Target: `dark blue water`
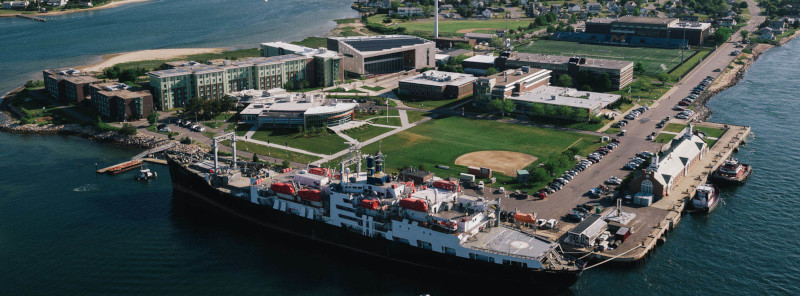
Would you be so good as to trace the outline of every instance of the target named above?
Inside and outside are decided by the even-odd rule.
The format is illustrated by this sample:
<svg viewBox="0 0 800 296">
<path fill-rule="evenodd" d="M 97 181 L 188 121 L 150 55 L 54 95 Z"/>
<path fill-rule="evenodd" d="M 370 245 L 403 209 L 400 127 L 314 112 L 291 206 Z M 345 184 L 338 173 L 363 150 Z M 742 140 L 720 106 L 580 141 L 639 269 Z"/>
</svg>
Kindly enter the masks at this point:
<svg viewBox="0 0 800 296">
<path fill-rule="evenodd" d="M 41 69 L 83 65 L 98 61 L 100 56 L 105 54 L 150 49 L 197 47 L 223 47 L 246 48 L 257 47 L 260 42 L 300 40 L 307 36 L 322 36 L 335 26 L 334 19 L 358 16 L 350 7 L 351 0 L 271 0 L 267 2 L 259 0 L 152 0 L 107 9 L 56 16 L 48 16 L 48 22 L 44 23 L 18 18 L 0 18 L 0 94 L 15 88 L 30 79 L 41 79 Z"/>
<path fill-rule="evenodd" d="M 166 167 L 150 165 L 161 177 L 149 183 L 135 182 L 133 172 L 112 177 L 94 174 L 94 163 L 109 164 L 127 159 L 138 152 L 72 137 L 0 135 L 0 295 L 99 295 L 118 294 L 141 295 L 220 295 L 352 295 L 375 294 L 406 295 L 429 293 L 436 295 L 471 295 L 475 286 L 484 286 L 488 283 L 440 283 L 435 273 L 400 270 L 381 262 L 270 234 L 174 204 Z M 570 292 L 581 295 L 690 295 L 694 294 L 733 295 L 800 295 L 800 223 L 797 217 L 799 184 L 796 169 L 800 161 L 800 104 L 796 91 L 800 77 L 800 41 L 796 40 L 763 55 L 749 71 L 741 83 L 712 99 L 709 105 L 714 111 L 711 121 L 752 126 L 756 138 L 743 147 L 737 157 L 754 165 L 756 172 L 744 186 L 723 192 L 723 203 L 709 216 L 687 216 L 643 267 L 620 269 L 599 268 L 587 271 Z M 531 293 L 536 293 L 536 287 L 520 287 Z"/>
</svg>

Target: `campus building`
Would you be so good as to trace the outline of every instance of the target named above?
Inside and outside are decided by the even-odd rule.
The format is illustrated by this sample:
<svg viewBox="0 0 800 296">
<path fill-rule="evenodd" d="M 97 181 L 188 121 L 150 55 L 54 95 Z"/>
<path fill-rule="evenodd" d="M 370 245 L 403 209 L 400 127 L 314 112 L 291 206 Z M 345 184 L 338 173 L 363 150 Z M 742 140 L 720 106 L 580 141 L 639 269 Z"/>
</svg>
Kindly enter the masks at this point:
<svg viewBox="0 0 800 296">
<path fill-rule="evenodd" d="M 447 99 L 462 98 L 473 94 L 473 82 L 477 79 L 473 76 L 468 74 L 430 70 L 425 72 L 399 81 L 398 94 L 403 95 L 436 100 L 441 99 Z"/>
<path fill-rule="evenodd" d="M 88 90 L 88 85 L 94 83 L 101 81 L 93 76 L 91 76 L 74 69 L 51 69 L 43 71 L 43 79 L 45 88 L 50 96 L 57 99 L 72 102 L 81 102 L 89 97 Z"/>
<path fill-rule="evenodd" d="M 582 91 L 572 88 L 549 86 L 542 86 L 527 92 L 520 93 L 506 98 L 515 103 L 516 112 L 528 115 L 534 114 L 534 110 L 540 106 L 543 111 L 547 106 L 556 107 L 567 107 L 571 109 L 569 118 L 577 118 L 571 115 L 580 114 L 586 115 L 587 121 L 590 116 L 599 114 L 601 110 L 620 99 L 621 95 L 602 93 Z M 559 117 L 559 115 L 554 115 L 548 117 Z"/>
<path fill-rule="evenodd" d="M 709 34 L 711 25 L 710 23 L 691 22 L 685 22 L 675 18 L 638 17 L 632 16 L 625 16 L 617 19 L 601 18 L 597 18 L 586 21 L 585 28 L 585 33 L 592 34 L 599 34 L 612 36 L 614 40 L 622 41 L 625 39 L 635 37 L 676 39 L 685 40 L 690 45 L 697 45 L 702 44 Z M 639 39 L 639 44 L 629 44 L 633 45 L 648 46 L 648 39 Z"/>
<path fill-rule="evenodd" d="M 334 37 L 327 38 L 327 50 L 336 51 L 343 56 L 341 65 L 346 75 L 358 76 L 379 74 L 397 72 L 405 70 L 421 69 L 427 67 L 431 68 L 435 67 L 435 56 L 436 50 L 434 42 L 419 37 L 402 35 L 382 35 L 378 36 Z"/>
<path fill-rule="evenodd" d="M 308 75 L 307 79 L 312 86 L 317 86 L 328 87 L 344 81 L 344 72 L 341 65 L 342 61 L 342 55 L 324 48 L 314 49 L 289 43 L 280 42 L 261 43 L 261 55 L 264 57 L 271 57 L 294 54 L 306 57 L 307 69 L 308 73 L 314 75 Z"/>
<path fill-rule="evenodd" d="M 90 95 L 92 99 L 92 103 L 101 117 L 116 121 L 131 121 L 145 118 L 153 112 L 153 96 L 149 91 L 142 89 L 134 89 L 123 83 L 115 82 L 103 83 L 92 84 L 88 87 Z"/>
<path fill-rule="evenodd" d="M 261 127 L 274 128 L 295 128 L 300 125 L 304 128 L 317 127 L 330 127 L 339 125 L 352 121 L 357 103 L 350 100 L 342 101 L 327 99 L 324 94 L 317 94 L 303 93 L 297 94 L 285 93 L 273 96 L 260 98 L 240 112 L 241 121 Z"/>
<path fill-rule="evenodd" d="M 695 163 L 703 157 L 708 150 L 708 146 L 703 139 L 693 133 L 692 125 L 690 124 L 685 130 L 684 134 L 672 140 L 668 149 L 659 156 L 654 156 L 651 160 L 651 164 L 648 168 L 636 172 L 630 184 L 629 190 L 636 193 L 637 197 L 649 198 L 653 203 L 668 195 L 674 189 Z"/>
<path fill-rule="evenodd" d="M 474 97 L 473 98 L 473 105 L 479 108 L 487 108 L 490 101 L 494 99 L 506 99 L 514 95 L 533 90 L 537 88 L 549 85 L 550 75 L 551 71 L 542 69 L 538 69 L 527 67 L 523 67 L 519 69 L 510 69 L 488 77 L 480 78 L 476 79 L 473 86 Z"/>
<path fill-rule="evenodd" d="M 227 93 L 249 89 L 267 89 L 283 87 L 285 83 L 291 81 L 296 83 L 314 75 L 308 72 L 308 58 L 293 54 L 272 57 L 260 57 L 248 58 L 234 61 L 226 60 L 221 60 L 207 64 L 192 62 L 171 69 L 149 72 L 151 90 L 153 94 L 156 107 L 161 110 L 165 110 L 183 106 L 190 98 L 200 98 L 204 100 L 215 99 L 220 99 Z"/>
<path fill-rule="evenodd" d="M 436 48 L 443 50 L 450 49 L 456 47 L 460 45 L 464 45 L 468 46 L 473 49 L 476 44 L 476 40 L 467 38 L 449 37 L 439 37 L 433 39 L 436 44 Z"/>
<path fill-rule="evenodd" d="M 512 52 L 504 52 L 496 61 L 497 67 L 504 69 L 518 68 L 527 66 L 533 68 L 546 69 L 552 71 L 553 78 L 556 79 L 562 75 L 567 74 L 575 78 L 577 74 L 583 71 L 589 72 L 593 78 L 597 78 L 603 74 L 608 74 L 612 88 L 619 90 L 633 82 L 633 62 L 627 61 L 600 59 L 581 57 L 573 57 Z"/>
</svg>

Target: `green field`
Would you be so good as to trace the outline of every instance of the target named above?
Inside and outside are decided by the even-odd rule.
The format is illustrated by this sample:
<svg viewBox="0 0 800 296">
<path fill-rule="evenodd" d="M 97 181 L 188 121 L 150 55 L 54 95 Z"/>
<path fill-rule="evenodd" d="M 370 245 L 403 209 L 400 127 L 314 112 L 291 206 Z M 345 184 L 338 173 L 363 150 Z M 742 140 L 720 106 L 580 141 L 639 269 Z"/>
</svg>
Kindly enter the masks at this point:
<svg viewBox="0 0 800 296">
<path fill-rule="evenodd" d="M 391 128 L 381 127 L 369 125 L 366 124 L 359 127 L 346 130 L 343 132 L 357 141 L 362 142 L 370 139 L 390 131 L 394 129 Z"/>
<path fill-rule="evenodd" d="M 487 30 L 507 29 L 517 29 L 518 27 L 522 27 L 526 28 L 534 20 L 530 19 L 502 19 L 480 20 L 439 20 L 439 31 L 446 33 L 459 33 L 458 30 L 479 29 L 483 32 Z M 399 23 L 399 27 L 404 27 L 409 31 L 428 31 L 433 32 L 433 20 L 425 20 L 423 21 L 412 21 Z"/>
<path fill-rule="evenodd" d="M 309 136 L 304 136 L 298 133 L 296 129 L 260 129 L 253 134 L 252 139 L 268 142 L 273 144 L 284 145 L 288 144 L 289 147 L 301 149 L 315 153 L 326 154 L 332 154 L 348 147 L 344 139 L 335 134 L 331 133 L 325 135 Z M 249 130 L 249 126 L 242 126 L 237 129 L 237 135 L 243 136 Z"/>
<path fill-rule="evenodd" d="M 679 133 L 685 129 L 687 125 L 684 124 L 670 123 L 664 127 L 663 131 Z"/>
<path fill-rule="evenodd" d="M 275 157 L 276 158 L 288 160 L 299 163 L 310 163 L 319 160 L 320 158 L 313 156 L 294 152 L 286 150 L 243 141 L 237 141 L 237 151 L 251 152 L 259 155 Z M 222 141 L 222 145 L 229 146 L 230 148 L 230 140 L 226 140 Z"/>
<path fill-rule="evenodd" d="M 409 123 L 413 123 L 428 117 L 430 117 L 431 113 L 426 112 L 414 111 L 406 111 Z"/>
<path fill-rule="evenodd" d="M 368 121 L 375 124 L 394 126 L 402 126 L 401 118 L 397 117 L 373 117 L 367 120 Z"/>
<path fill-rule="evenodd" d="M 488 150 L 500 150 L 522 152 L 541 158 L 559 153 L 574 144 L 585 155 L 597 146 L 599 137 L 522 125 L 502 123 L 493 121 L 475 120 L 459 117 L 441 117 L 381 140 L 382 144 L 374 143 L 363 148 L 363 153 L 375 153 L 381 144 L 383 152 L 386 156 L 386 166 L 389 171 L 395 171 L 407 165 L 416 167 L 421 164 L 441 177 L 456 176 L 467 168 L 453 164 L 456 158 L 466 153 Z M 437 164 L 450 166 L 450 171 L 433 167 Z"/>
<path fill-rule="evenodd" d="M 678 135 L 665 133 L 660 133 L 655 139 L 654 141 L 658 143 L 668 143 Z"/>
<path fill-rule="evenodd" d="M 700 131 L 706 134 L 707 137 L 718 138 L 720 138 L 725 132 L 725 130 L 723 129 L 707 127 L 693 126 L 693 129 L 696 130 Z"/>
<path fill-rule="evenodd" d="M 544 40 L 539 40 L 530 45 L 519 47 L 517 51 L 531 53 L 569 56 L 576 55 L 597 58 L 617 60 L 625 60 L 635 62 L 641 62 L 644 66 L 647 74 L 653 75 L 659 72 L 671 70 L 679 64 L 681 60 L 681 50 L 677 49 L 644 48 L 640 47 L 626 47 L 586 44 L 562 41 Z M 684 52 L 687 58 L 696 51 L 693 50 Z"/>
<path fill-rule="evenodd" d="M 327 47 L 327 38 L 321 37 L 307 37 L 301 41 L 290 42 L 292 43 L 292 44 L 309 47 L 310 48 L 314 48 Z"/>
</svg>

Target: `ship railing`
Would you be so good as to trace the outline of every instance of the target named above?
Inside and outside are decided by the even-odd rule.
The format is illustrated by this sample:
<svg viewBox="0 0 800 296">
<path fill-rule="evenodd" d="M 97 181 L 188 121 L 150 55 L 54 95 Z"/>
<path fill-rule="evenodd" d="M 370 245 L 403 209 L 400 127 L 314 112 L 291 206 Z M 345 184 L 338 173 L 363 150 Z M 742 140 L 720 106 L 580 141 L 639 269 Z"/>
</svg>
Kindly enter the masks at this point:
<svg viewBox="0 0 800 296">
<path fill-rule="evenodd" d="M 489 253 L 513 257 L 527 259 L 536 261 L 540 261 L 541 257 L 537 257 L 522 255 L 516 254 L 494 250 L 483 248 L 481 247 L 469 246 L 469 248 Z"/>
</svg>

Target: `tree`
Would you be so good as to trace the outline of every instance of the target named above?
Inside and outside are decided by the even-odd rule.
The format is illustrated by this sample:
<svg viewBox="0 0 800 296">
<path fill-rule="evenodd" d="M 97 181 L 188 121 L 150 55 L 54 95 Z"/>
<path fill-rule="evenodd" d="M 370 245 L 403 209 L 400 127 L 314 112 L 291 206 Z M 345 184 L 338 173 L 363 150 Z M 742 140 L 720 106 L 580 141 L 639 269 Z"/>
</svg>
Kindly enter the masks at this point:
<svg viewBox="0 0 800 296">
<path fill-rule="evenodd" d="M 640 74 L 640 75 L 645 73 L 645 68 L 643 64 L 643 63 L 637 61 L 634 65 L 633 71 L 638 74 Z"/>
<path fill-rule="evenodd" d="M 489 67 L 485 72 L 485 75 L 488 76 L 494 75 L 498 73 L 499 73 L 497 69 L 493 67 Z"/>
<path fill-rule="evenodd" d="M 722 28 L 717 29 L 714 35 L 714 38 L 715 44 L 720 45 L 724 44 L 730 38 L 732 31 L 728 28 L 724 27 L 720 27 Z"/>
<path fill-rule="evenodd" d="M 259 160 L 258 155 L 254 153 L 252 158 L 252 162 L 259 162 Z"/>
<path fill-rule="evenodd" d="M 283 160 L 282 162 L 282 166 L 285 168 L 289 168 L 291 165 L 290 161 L 288 160 Z"/>
<path fill-rule="evenodd" d="M 201 112 L 203 109 L 203 100 L 199 98 L 193 98 L 189 100 L 188 100 L 186 104 L 183 106 L 183 113 L 188 116 L 198 116 Z"/>
<path fill-rule="evenodd" d="M 151 125 L 155 124 L 158 120 L 159 119 L 159 115 L 157 111 L 156 113 L 155 111 L 148 115 L 147 119 L 149 124 Z"/>
<path fill-rule="evenodd" d="M 503 46 L 503 40 L 497 36 L 495 36 L 490 39 L 489 45 L 496 48 L 499 48 Z"/>
<path fill-rule="evenodd" d="M 515 111 L 516 107 L 516 104 L 511 100 L 504 100 L 503 105 L 503 112 L 509 114 L 510 114 Z"/>
<path fill-rule="evenodd" d="M 562 74 L 564 75 L 559 76 L 558 81 L 559 86 L 568 87 L 572 87 L 573 85 L 573 80 L 571 76 L 567 74 Z"/>
<path fill-rule="evenodd" d="M 489 103 L 489 109 L 496 112 L 498 111 L 502 112 L 504 108 L 504 104 L 502 100 L 498 99 L 492 99 Z"/>
<path fill-rule="evenodd" d="M 739 8 L 743 9 L 747 9 L 749 6 L 747 2 L 746 1 L 742 1 L 741 3 L 740 1 Z"/>
<path fill-rule="evenodd" d="M 190 145 L 192 144 L 192 139 L 187 136 L 186 136 L 180 140 L 180 142 L 181 144 Z"/>
<path fill-rule="evenodd" d="M 610 89 L 612 85 L 611 82 L 610 77 L 607 73 L 603 73 L 598 77 L 597 82 L 597 88 L 602 91 L 605 91 Z"/>
<path fill-rule="evenodd" d="M 667 73 L 662 71 L 657 74 L 657 78 L 661 83 L 662 81 L 662 85 L 665 84 L 671 80 L 670 77 Z"/>
<path fill-rule="evenodd" d="M 136 135 L 138 132 L 136 128 L 132 125 L 128 123 L 126 123 L 119 129 L 120 133 L 127 135 Z"/>
<path fill-rule="evenodd" d="M 748 38 L 749 32 L 750 31 L 742 30 L 741 29 L 740 34 L 743 40 Z M 746 2 L 741 2 L 744 3 Z"/>
</svg>

